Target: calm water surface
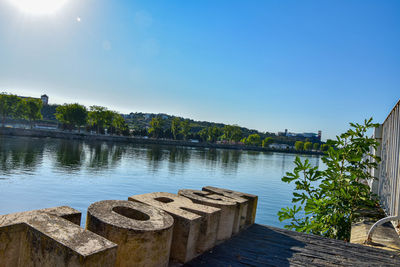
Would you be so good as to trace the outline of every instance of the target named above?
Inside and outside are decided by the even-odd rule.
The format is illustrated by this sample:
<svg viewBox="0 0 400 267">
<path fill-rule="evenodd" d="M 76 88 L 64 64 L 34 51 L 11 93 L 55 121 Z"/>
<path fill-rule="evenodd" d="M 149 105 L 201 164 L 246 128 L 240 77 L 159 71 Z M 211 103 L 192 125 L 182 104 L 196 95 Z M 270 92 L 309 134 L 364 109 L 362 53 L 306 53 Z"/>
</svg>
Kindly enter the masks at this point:
<svg viewBox="0 0 400 267">
<path fill-rule="evenodd" d="M 12 137 L 0 137 L 0 214 L 65 205 L 70 206 L 82 212 L 82 225 L 84 225 L 87 207 L 94 202 L 107 199 L 119 199 L 126 200 L 130 195 L 154 192 L 167 192 L 176 193 L 180 189 L 200 189 L 204 186 L 208 185 L 226 188 L 258 195 L 259 199 L 256 222 L 281 227 L 285 224 L 279 221 L 276 214 L 281 207 L 290 205 L 292 186 L 280 181 L 285 172 L 293 170 L 295 155 L 280 153 L 239 151 L 218 149 L 207 149 L 165 146 L 73 141 L 67 140 Z M 301 156 L 303 159 L 308 157 L 313 165 L 321 164 L 318 156 Z"/>
</svg>

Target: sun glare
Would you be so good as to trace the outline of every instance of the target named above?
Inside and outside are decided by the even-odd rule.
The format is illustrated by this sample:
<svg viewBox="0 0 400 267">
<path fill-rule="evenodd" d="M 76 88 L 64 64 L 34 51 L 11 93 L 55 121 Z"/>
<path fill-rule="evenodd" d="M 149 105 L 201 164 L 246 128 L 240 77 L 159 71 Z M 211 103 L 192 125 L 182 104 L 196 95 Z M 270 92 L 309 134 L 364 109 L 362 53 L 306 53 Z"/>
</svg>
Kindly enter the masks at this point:
<svg viewBox="0 0 400 267">
<path fill-rule="evenodd" d="M 62 7 L 67 1 L 68 0 L 9 0 L 12 4 L 22 11 L 22 12 L 31 14 L 36 15 L 52 14 L 54 13 Z"/>
</svg>

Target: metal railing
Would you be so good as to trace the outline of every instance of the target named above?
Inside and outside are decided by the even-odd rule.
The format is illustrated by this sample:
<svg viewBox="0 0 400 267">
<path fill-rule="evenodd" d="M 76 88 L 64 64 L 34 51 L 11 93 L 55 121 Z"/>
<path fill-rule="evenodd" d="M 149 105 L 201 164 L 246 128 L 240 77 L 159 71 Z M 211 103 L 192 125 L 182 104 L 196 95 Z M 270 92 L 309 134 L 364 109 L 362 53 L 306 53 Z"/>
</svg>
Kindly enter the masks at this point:
<svg viewBox="0 0 400 267">
<path fill-rule="evenodd" d="M 400 216 L 400 100 L 392 110 L 386 119 L 380 127 L 375 129 L 374 137 L 380 142 L 380 147 L 374 152 L 381 157 L 381 162 L 376 170 L 371 170 L 371 174 L 378 179 L 370 183 L 372 191 L 378 195 L 382 207 L 388 216 Z M 398 225 L 398 221 L 394 223 Z"/>
</svg>

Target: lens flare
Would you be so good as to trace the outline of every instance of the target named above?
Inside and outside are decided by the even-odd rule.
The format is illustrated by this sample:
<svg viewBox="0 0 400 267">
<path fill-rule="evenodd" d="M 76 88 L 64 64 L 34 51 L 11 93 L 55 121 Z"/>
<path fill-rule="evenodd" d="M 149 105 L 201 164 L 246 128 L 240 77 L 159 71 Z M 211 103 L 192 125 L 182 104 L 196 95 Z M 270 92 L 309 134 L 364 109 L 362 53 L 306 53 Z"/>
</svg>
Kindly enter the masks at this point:
<svg viewBox="0 0 400 267">
<path fill-rule="evenodd" d="M 39 15 L 52 14 L 54 13 L 62 7 L 69 0 L 9 0 L 10 4 L 11 3 L 24 13 L 26 13 L 34 15 Z"/>
</svg>

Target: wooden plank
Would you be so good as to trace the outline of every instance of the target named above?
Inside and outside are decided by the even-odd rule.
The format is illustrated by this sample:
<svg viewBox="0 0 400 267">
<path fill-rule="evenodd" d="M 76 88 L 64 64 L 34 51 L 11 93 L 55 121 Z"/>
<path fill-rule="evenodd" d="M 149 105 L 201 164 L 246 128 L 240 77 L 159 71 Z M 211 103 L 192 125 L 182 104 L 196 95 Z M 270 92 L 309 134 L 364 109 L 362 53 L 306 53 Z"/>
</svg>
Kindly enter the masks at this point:
<svg viewBox="0 0 400 267">
<path fill-rule="evenodd" d="M 283 229 L 255 224 L 229 240 L 217 246 L 212 250 L 201 255 L 184 266 L 293 266 L 369 266 L 373 265 L 400 266 L 400 256 L 398 253 L 345 242 L 302 233 L 295 232 Z"/>
</svg>

